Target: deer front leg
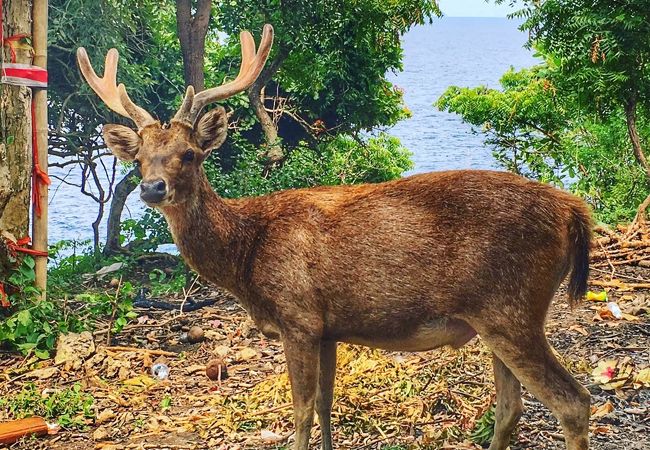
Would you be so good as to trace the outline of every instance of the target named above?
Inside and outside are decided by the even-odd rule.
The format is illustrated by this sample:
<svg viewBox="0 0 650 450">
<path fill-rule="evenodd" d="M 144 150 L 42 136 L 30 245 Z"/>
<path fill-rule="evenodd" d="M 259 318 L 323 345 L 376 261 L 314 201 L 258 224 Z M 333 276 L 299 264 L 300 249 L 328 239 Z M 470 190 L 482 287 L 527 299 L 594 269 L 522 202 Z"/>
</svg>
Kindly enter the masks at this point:
<svg viewBox="0 0 650 450">
<path fill-rule="evenodd" d="M 295 450 L 308 450 L 309 446 L 310 433 L 313 422 L 314 409 L 319 375 L 320 339 L 306 334 L 293 333 L 283 335 L 283 342 L 291 386 L 293 402 L 295 427 Z"/>
<path fill-rule="evenodd" d="M 316 409 L 318 416 L 321 430 L 322 446 L 322 450 L 332 450 L 331 423 L 331 411 L 333 400 L 333 395 L 336 367 L 336 353 L 337 343 L 332 341 L 322 341 L 320 345 L 320 371 L 316 401 Z"/>
</svg>

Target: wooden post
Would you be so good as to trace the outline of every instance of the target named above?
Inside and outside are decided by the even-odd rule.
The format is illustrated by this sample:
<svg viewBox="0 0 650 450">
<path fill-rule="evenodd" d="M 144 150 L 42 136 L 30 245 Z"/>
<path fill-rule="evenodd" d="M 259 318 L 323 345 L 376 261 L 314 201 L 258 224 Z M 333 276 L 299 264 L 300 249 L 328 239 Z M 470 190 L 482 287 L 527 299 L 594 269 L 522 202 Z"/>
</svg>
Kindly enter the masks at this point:
<svg viewBox="0 0 650 450">
<path fill-rule="evenodd" d="M 47 103 L 47 89 L 34 89 L 33 101 L 35 109 L 36 133 L 36 140 L 38 148 L 38 160 L 41 169 L 47 173 L 48 169 L 48 126 Z M 33 34 L 34 60 L 32 64 L 47 69 L 47 40 L 48 6 L 47 0 L 33 0 Z M 41 213 L 40 217 L 33 211 L 32 241 L 34 249 L 47 252 L 48 248 L 48 231 L 47 227 L 48 211 L 48 186 L 42 185 L 40 189 L 40 197 Z M 35 257 L 36 286 L 41 289 L 45 299 L 47 280 L 47 257 Z"/>
</svg>

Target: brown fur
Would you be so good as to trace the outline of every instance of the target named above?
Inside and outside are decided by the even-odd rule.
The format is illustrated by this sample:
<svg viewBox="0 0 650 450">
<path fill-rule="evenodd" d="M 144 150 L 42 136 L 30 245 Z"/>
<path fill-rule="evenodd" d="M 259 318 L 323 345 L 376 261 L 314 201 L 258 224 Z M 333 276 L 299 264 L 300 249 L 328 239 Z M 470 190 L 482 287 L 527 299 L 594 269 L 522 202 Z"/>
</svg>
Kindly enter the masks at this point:
<svg viewBox="0 0 650 450">
<path fill-rule="evenodd" d="M 290 190 L 260 197 L 231 200 L 222 199 L 212 191 L 201 165 L 208 151 L 199 142 L 221 143 L 224 131 L 225 112 L 216 110 L 196 132 L 181 123 L 146 127 L 140 134 L 141 145 L 136 153 L 113 147 L 116 154 L 139 159 L 144 181 L 164 179 L 170 192 L 158 206 L 168 221 L 174 239 L 185 261 L 202 276 L 236 295 L 263 333 L 283 339 L 292 387 L 296 424 L 296 449 L 307 450 L 314 409 L 318 413 L 323 435 L 323 449 L 331 449 L 330 414 L 337 342 L 351 342 L 394 350 L 422 351 L 445 345 L 461 347 L 478 332 L 494 353 L 497 391 L 497 425 L 491 449 L 504 449 L 521 413 L 520 382 L 550 408 L 562 422 L 569 450 L 585 450 L 588 446 L 589 395 L 556 360 L 542 330 L 549 305 L 560 283 L 570 272 L 569 289 L 573 303 L 585 293 L 591 221 L 588 209 L 580 199 L 560 190 L 504 172 L 478 171 L 454 171 L 417 175 L 386 183 Z M 133 143 L 124 130 L 112 127 L 106 133 L 120 133 L 106 142 Z M 189 163 L 181 158 L 190 148 L 197 156 Z"/>
</svg>

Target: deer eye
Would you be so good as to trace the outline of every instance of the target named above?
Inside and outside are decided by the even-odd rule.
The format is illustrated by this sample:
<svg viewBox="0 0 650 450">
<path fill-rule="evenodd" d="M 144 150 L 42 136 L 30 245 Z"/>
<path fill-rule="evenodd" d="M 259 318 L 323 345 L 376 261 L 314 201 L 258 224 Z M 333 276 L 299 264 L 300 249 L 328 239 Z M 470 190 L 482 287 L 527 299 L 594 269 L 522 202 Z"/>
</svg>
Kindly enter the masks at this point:
<svg viewBox="0 0 650 450">
<path fill-rule="evenodd" d="M 187 150 L 183 156 L 182 160 L 185 164 L 186 163 L 193 161 L 195 155 L 193 150 Z"/>
</svg>

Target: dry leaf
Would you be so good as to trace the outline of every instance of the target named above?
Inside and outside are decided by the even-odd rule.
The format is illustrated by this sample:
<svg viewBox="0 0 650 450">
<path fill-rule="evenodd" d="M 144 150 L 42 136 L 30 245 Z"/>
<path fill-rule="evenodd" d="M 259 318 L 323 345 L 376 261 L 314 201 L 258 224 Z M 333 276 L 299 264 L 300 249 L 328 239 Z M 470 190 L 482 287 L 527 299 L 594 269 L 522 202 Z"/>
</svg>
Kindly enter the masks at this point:
<svg viewBox="0 0 650 450">
<path fill-rule="evenodd" d="M 48 367 L 46 368 L 36 369 L 32 371 L 25 375 L 26 378 L 37 378 L 42 380 L 51 378 L 53 376 L 59 374 L 59 369 L 56 367 Z"/>
<path fill-rule="evenodd" d="M 258 355 L 257 351 L 249 347 L 248 347 L 241 350 L 237 353 L 236 359 L 239 361 L 246 361 L 257 357 Z"/>
<path fill-rule="evenodd" d="M 272 431 L 266 429 L 262 429 L 260 435 L 261 433 L 261 438 L 264 442 L 271 443 L 276 443 L 280 442 L 284 440 L 284 436 L 278 434 Z"/>
<path fill-rule="evenodd" d="M 148 375 L 140 375 L 123 381 L 123 384 L 130 387 L 138 389 L 145 389 L 155 384 L 156 384 L 156 380 Z"/>
<path fill-rule="evenodd" d="M 93 439 L 96 440 L 101 440 L 106 439 L 109 435 L 109 434 L 108 430 L 103 426 L 98 427 L 93 433 Z"/>
<path fill-rule="evenodd" d="M 588 336 L 589 334 L 587 330 L 581 326 L 579 325 L 573 325 L 569 327 L 569 329 L 577 332 L 583 335 L 584 336 Z"/>
<path fill-rule="evenodd" d="M 97 424 L 101 424 L 109 421 L 116 417 L 116 416 L 115 412 L 111 409 L 105 409 L 98 413 L 95 421 Z"/>
<path fill-rule="evenodd" d="M 650 387 L 650 368 L 645 368 L 638 373 L 634 378 L 633 385 L 635 389 L 639 389 L 643 387 L 647 388 Z"/>
<path fill-rule="evenodd" d="M 598 418 L 606 416 L 614 410 L 614 407 L 610 401 L 608 401 L 602 405 L 598 406 L 592 406 L 591 415 L 592 418 Z"/>
</svg>

